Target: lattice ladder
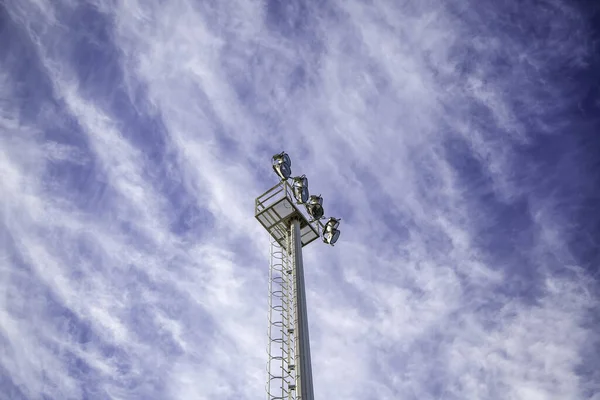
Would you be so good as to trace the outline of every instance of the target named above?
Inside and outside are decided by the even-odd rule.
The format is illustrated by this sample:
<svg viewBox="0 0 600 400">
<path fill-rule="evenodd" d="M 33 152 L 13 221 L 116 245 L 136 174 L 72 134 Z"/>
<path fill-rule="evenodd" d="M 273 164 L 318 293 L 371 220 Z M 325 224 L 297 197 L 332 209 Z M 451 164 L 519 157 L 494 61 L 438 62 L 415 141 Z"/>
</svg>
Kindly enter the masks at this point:
<svg viewBox="0 0 600 400">
<path fill-rule="evenodd" d="M 296 344 L 295 325 L 296 321 L 295 288 L 295 272 L 293 266 L 293 257 L 271 237 L 271 257 L 269 275 L 269 311 L 268 344 L 267 348 L 268 358 L 267 366 L 268 378 L 266 387 L 268 400 L 297 400 Z M 291 240 L 289 232 L 285 232 L 287 248 L 291 248 Z"/>
</svg>

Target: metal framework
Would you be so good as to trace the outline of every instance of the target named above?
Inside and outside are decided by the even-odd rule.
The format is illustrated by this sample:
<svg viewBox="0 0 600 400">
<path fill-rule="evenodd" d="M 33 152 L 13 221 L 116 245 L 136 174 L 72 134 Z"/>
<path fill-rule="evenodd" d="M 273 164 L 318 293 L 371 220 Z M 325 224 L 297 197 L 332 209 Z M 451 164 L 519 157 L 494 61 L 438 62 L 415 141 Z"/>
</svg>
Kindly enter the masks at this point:
<svg viewBox="0 0 600 400">
<path fill-rule="evenodd" d="M 262 225 L 282 248 L 288 249 L 285 238 L 288 233 L 291 220 L 295 218 L 300 221 L 300 234 L 302 246 L 306 245 L 320 237 L 323 226 L 320 222 L 316 221 L 309 222 L 309 218 L 296 205 L 291 185 L 286 181 L 281 181 L 257 198 L 255 202 L 255 216 Z"/>
<path fill-rule="evenodd" d="M 307 314 L 302 255 L 302 247 L 320 237 L 324 227 L 319 221 L 311 221 L 296 205 L 291 187 L 285 179 L 256 199 L 255 216 L 271 236 L 271 258 L 269 274 L 269 319 L 267 352 L 268 356 L 267 368 L 268 378 L 266 387 L 268 400 L 314 400 Z"/>
</svg>

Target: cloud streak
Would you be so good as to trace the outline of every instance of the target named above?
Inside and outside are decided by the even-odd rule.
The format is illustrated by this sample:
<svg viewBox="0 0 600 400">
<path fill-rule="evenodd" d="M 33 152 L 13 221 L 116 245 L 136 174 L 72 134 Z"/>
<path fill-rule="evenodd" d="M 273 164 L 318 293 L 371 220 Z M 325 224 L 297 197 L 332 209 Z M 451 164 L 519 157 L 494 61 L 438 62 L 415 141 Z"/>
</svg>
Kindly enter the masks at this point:
<svg viewBox="0 0 600 400">
<path fill-rule="evenodd" d="M 11 43 L 2 51 L 0 121 L 1 224 L 0 389 L 13 399 L 74 398 L 250 399 L 262 396 L 264 384 L 268 238 L 252 215 L 254 198 L 274 184 L 269 156 L 284 149 L 292 156 L 294 173 L 307 173 L 312 192 L 324 195 L 326 213 L 344 218 L 342 238 L 334 249 L 314 244 L 305 253 L 315 392 L 319 398 L 378 399 L 552 399 L 594 399 L 600 392 L 596 382 L 598 286 L 593 274 L 598 261 L 571 243 L 583 226 L 577 210 L 594 195 L 593 170 L 582 163 L 589 151 L 577 139 L 593 131 L 594 119 L 581 126 L 575 106 L 583 96 L 581 81 L 558 78 L 592 69 L 591 29 L 582 10 L 558 1 L 517 9 L 505 3 L 372 2 L 369 7 L 359 2 L 195 2 L 179 0 L 168 2 L 24 2 L 6 5 L 2 14 Z"/>
</svg>

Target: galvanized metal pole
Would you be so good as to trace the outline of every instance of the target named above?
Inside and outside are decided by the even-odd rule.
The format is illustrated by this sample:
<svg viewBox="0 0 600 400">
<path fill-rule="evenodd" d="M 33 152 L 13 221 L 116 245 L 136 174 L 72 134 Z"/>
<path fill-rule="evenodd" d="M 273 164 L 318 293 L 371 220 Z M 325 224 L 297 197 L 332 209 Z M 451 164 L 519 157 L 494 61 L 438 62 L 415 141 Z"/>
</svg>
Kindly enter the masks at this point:
<svg viewBox="0 0 600 400">
<path fill-rule="evenodd" d="M 299 219 L 292 219 L 290 226 L 290 231 L 292 242 L 292 259 L 296 285 L 295 289 L 296 293 L 296 330 L 297 334 L 296 338 L 298 363 L 297 367 L 299 392 L 298 400 L 314 400 L 309 335 L 306 298 L 304 278 L 300 224 Z"/>
</svg>

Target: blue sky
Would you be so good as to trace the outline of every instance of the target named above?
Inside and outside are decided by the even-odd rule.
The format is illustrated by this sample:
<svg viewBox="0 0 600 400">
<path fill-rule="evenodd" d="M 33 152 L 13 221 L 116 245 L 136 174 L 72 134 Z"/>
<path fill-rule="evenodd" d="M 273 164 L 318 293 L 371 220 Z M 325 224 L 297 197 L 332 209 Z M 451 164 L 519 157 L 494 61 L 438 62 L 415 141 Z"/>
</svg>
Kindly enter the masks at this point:
<svg viewBox="0 0 600 400">
<path fill-rule="evenodd" d="M 294 174 L 307 174 L 312 192 L 323 194 L 326 214 L 342 218 L 342 237 L 334 248 L 315 243 L 304 252 L 316 398 L 323 399 L 600 399 L 599 284 L 600 75 L 598 9 L 590 3 L 559 1 L 237 1 L 136 1 L 14 0 L 0 5 L 0 247 L 0 397 L 10 399 L 256 399 L 264 395 L 266 357 L 268 237 L 253 216 L 254 199 L 278 181 L 270 166 L 270 156 L 285 149 L 291 156 Z"/>
</svg>

